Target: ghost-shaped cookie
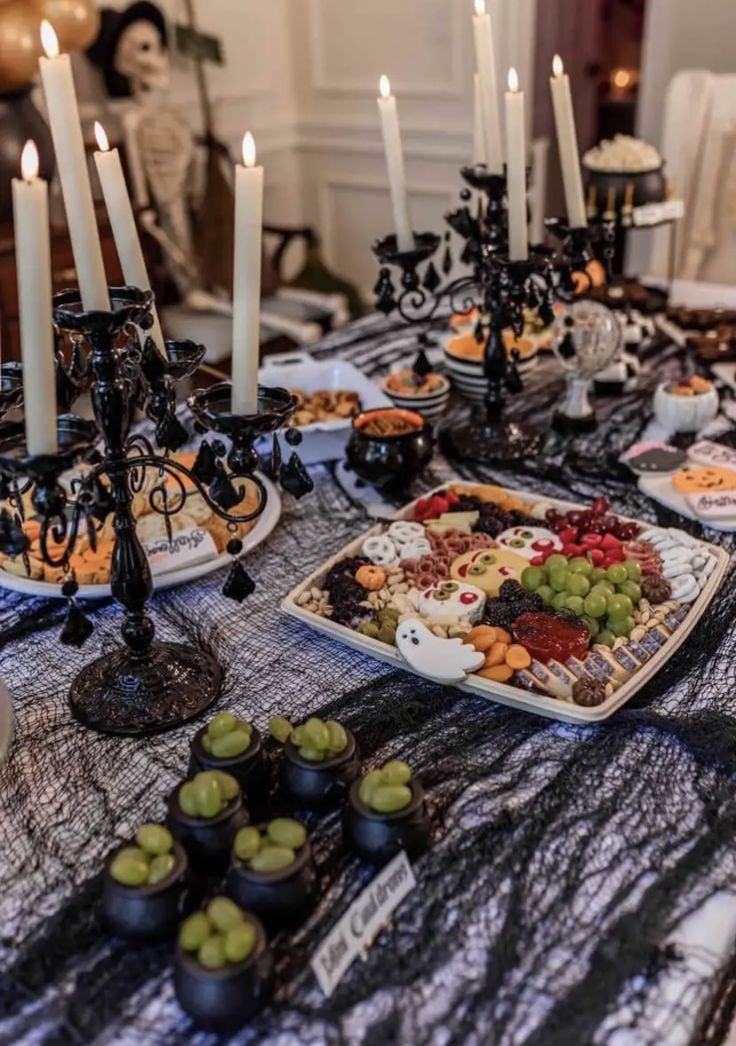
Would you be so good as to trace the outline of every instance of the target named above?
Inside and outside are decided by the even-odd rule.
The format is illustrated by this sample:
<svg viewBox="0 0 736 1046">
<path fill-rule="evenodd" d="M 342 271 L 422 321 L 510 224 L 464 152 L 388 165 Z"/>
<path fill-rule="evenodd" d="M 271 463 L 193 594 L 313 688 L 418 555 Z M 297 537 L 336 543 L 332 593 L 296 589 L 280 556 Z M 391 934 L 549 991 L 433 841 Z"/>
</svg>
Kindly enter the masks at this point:
<svg viewBox="0 0 736 1046">
<path fill-rule="evenodd" d="M 454 560 L 450 569 L 451 578 L 465 582 L 483 590 L 487 596 L 496 597 L 504 581 L 511 579 L 518 580 L 530 561 L 514 552 L 500 549 L 482 549 L 465 553 Z"/>
<path fill-rule="evenodd" d="M 476 671 L 484 664 L 486 655 L 458 639 L 448 639 L 437 637 L 419 619 L 409 618 L 401 623 L 396 632 L 396 644 L 399 651 L 411 668 L 421 675 L 440 683 L 455 683 L 464 681 L 467 674 Z"/>
<path fill-rule="evenodd" d="M 526 559 L 531 560 L 544 553 L 562 550 L 563 546 L 557 534 L 546 528 L 531 526 L 518 526 L 506 530 L 499 534 L 496 539 L 498 546 Z"/>
<path fill-rule="evenodd" d="M 475 586 L 452 580 L 443 580 L 436 583 L 420 592 L 417 601 L 417 608 L 424 619 L 436 623 L 455 619 L 473 624 L 481 618 L 486 599 L 484 592 Z"/>
</svg>

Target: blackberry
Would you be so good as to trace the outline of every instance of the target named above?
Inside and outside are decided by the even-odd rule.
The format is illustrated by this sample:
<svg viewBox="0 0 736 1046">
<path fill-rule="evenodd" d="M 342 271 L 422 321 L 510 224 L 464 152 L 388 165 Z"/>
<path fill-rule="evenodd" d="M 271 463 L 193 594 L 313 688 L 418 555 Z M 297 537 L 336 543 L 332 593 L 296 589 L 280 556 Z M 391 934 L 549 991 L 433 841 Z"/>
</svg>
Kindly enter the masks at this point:
<svg viewBox="0 0 736 1046">
<path fill-rule="evenodd" d="M 365 557 L 347 557 L 332 566 L 326 577 L 324 587 L 328 589 L 337 582 L 347 580 L 351 581 L 354 580 L 354 576 L 359 567 L 370 564 L 370 560 Z"/>
<path fill-rule="evenodd" d="M 472 511 L 481 511 L 484 505 L 479 499 L 470 495 L 460 495 L 457 503 L 452 506 L 451 511 L 465 512 Z"/>
<path fill-rule="evenodd" d="M 506 603 L 498 599 L 491 599 L 486 602 L 484 613 L 484 620 L 487 625 L 500 627 L 508 629 L 513 623 L 518 615 L 514 611 L 511 604 Z"/>
<path fill-rule="evenodd" d="M 499 594 L 501 599 L 508 602 L 522 600 L 526 600 L 527 593 L 519 581 L 512 579 L 508 579 L 502 583 L 499 590 Z"/>
<path fill-rule="evenodd" d="M 356 600 L 348 598 L 349 599 L 341 599 L 333 603 L 331 620 L 348 627 L 352 629 L 357 629 L 363 624 L 373 619 L 373 614 L 371 610 L 363 606 Z"/>
</svg>

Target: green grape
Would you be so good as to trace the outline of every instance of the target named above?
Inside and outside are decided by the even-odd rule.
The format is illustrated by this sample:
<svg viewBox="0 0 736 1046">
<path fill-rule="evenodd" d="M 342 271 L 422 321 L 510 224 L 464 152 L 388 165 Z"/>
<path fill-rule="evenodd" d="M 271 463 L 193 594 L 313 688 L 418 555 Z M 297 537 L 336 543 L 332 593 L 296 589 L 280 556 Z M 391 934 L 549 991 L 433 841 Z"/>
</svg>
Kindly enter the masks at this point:
<svg viewBox="0 0 736 1046">
<path fill-rule="evenodd" d="M 610 597 L 607 602 L 607 611 L 609 620 L 618 620 L 628 618 L 633 612 L 634 607 L 631 599 L 626 594 L 617 594 Z"/>
<path fill-rule="evenodd" d="M 601 593 L 592 591 L 585 597 L 584 604 L 585 614 L 593 618 L 601 618 L 606 615 L 607 607 L 607 602 L 606 597 Z"/>
<path fill-rule="evenodd" d="M 556 593 L 549 584 L 543 584 L 536 591 L 536 593 L 542 600 L 545 606 L 550 606 Z"/>
<path fill-rule="evenodd" d="M 642 572 L 640 564 L 636 561 L 632 560 L 628 560 L 623 564 L 628 576 L 629 580 L 637 583 L 641 580 Z"/>
<path fill-rule="evenodd" d="M 584 612 L 584 599 L 580 596 L 572 595 L 568 595 L 565 600 L 564 607 L 576 616 L 582 616 Z"/>
<path fill-rule="evenodd" d="M 593 567 L 589 576 L 590 581 L 593 586 L 606 579 L 606 569 L 599 567 Z"/>
<path fill-rule="evenodd" d="M 591 594 L 599 594 L 606 598 L 616 593 L 613 585 L 606 581 L 602 581 L 593 585 L 590 591 Z"/>
<path fill-rule="evenodd" d="M 597 619 L 589 615 L 583 615 L 580 620 L 587 628 L 592 638 L 596 637 L 600 629 L 600 625 Z"/>
<path fill-rule="evenodd" d="M 606 628 L 599 631 L 596 637 L 596 643 L 611 647 L 613 646 L 616 637 L 611 630 Z"/>
<path fill-rule="evenodd" d="M 566 557 L 560 554 L 553 554 L 546 560 L 545 565 L 546 568 L 550 574 L 562 570 L 567 570 L 568 566 L 568 561 Z"/>
<path fill-rule="evenodd" d="M 566 591 L 571 595 L 578 597 L 585 597 L 590 592 L 590 584 L 587 577 L 580 573 L 569 573 L 567 579 Z"/>
<path fill-rule="evenodd" d="M 618 592 L 629 597 L 635 606 L 639 603 L 642 597 L 642 591 L 640 585 L 630 579 L 618 587 Z"/>
<path fill-rule="evenodd" d="M 609 566 L 606 572 L 607 580 L 611 582 L 611 584 L 616 585 L 620 584 L 627 580 L 628 576 L 625 566 L 622 564 L 614 564 Z"/>
<path fill-rule="evenodd" d="M 565 571 L 558 570 L 550 573 L 549 584 L 558 593 L 566 590 L 568 573 L 565 569 Z"/>
<path fill-rule="evenodd" d="M 568 597 L 570 598 L 564 590 L 555 594 L 554 598 L 551 605 L 553 609 L 558 610 L 566 609 Z"/>
<path fill-rule="evenodd" d="M 521 583 L 527 591 L 533 592 L 537 591 L 539 587 L 543 585 L 545 578 L 543 571 L 539 567 L 533 566 L 529 566 L 521 573 Z"/>
<path fill-rule="evenodd" d="M 625 637 L 629 635 L 635 626 L 634 619 L 630 617 L 612 618 L 609 617 L 607 621 L 607 627 L 616 637 L 623 636 Z"/>
<path fill-rule="evenodd" d="M 591 576 L 593 569 L 591 562 L 586 557 L 573 557 L 569 562 L 569 570 L 574 573 L 583 575 L 587 577 Z"/>
</svg>

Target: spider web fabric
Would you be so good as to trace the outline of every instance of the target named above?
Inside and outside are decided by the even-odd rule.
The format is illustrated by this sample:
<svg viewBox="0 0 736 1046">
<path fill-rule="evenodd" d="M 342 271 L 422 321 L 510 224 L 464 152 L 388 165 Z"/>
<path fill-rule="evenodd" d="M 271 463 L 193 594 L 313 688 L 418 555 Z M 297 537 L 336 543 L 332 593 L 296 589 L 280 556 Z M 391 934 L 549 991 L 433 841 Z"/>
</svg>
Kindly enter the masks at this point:
<svg viewBox="0 0 736 1046">
<path fill-rule="evenodd" d="M 154 596 L 152 610 L 159 638 L 207 645 L 227 671 L 222 706 L 264 727 L 270 714 L 335 716 L 355 731 L 366 767 L 395 757 L 408 759 L 427 789 L 433 822 L 433 846 L 414 866 L 418 884 L 363 961 L 355 962 L 330 1000 L 323 998 L 307 962 L 315 947 L 371 877 L 372 871 L 342 850 L 339 812 L 310 821 L 323 890 L 318 909 L 294 935 L 274 938 L 279 976 L 274 1004 L 230 1040 L 235 1043 L 448 1046 L 649 1046 L 720 1043 L 732 1015 L 736 982 L 731 965 L 736 929 L 736 639 L 733 571 L 689 640 L 631 702 L 606 723 L 585 728 L 559 724 L 434 685 L 350 650 L 279 614 L 279 602 L 295 583 L 367 527 L 363 511 L 343 494 L 328 467 L 313 468 L 316 491 L 298 503 L 287 496 L 277 531 L 247 558 L 257 591 L 239 607 L 220 595 L 222 574 Z M 0 775 L 0 1044 L 210 1044 L 215 1038 L 194 1030 L 174 999 L 169 948 L 134 946 L 109 936 L 99 922 L 100 870 L 105 853 L 143 821 L 163 819 L 166 795 L 186 773 L 191 726 L 141 741 L 86 732 L 71 720 L 65 697 L 75 672 L 116 643 L 121 613 L 111 604 L 94 609 L 95 634 L 80 652 L 58 642 L 62 605 L 4 593 L 0 602 L 0 671 L 14 698 L 18 735 Z M 462 467 L 458 474 L 575 500 L 606 493 L 617 512 L 695 529 L 641 495 L 616 463 L 617 455 L 641 433 L 654 384 L 679 368 L 677 351 L 664 348 L 645 368 L 637 392 L 601 402 L 599 430 L 573 441 L 551 434 L 543 455 L 508 473 Z M 416 352 L 415 336 L 374 317 L 326 341 L 323 354 L 338 352 L 375 376 Z M 558 371 L 546 362 L 525 377 L 527 391 L 511 409 L 544 427 L 563 386 Z M 439 455 L 423 482 L 430 488 L 453 474 Z M 733 552 L 734 537 L 706 530 L 704 536 Z"/>
</svg>

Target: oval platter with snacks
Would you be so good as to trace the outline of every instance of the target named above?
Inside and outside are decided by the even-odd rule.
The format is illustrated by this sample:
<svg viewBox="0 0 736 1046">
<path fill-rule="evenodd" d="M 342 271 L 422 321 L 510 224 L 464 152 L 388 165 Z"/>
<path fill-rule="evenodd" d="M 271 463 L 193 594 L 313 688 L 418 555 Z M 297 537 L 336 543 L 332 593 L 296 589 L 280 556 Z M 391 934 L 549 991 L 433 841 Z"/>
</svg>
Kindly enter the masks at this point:
<svg viewBox="0 0 736 1046">
<path fill-rule="evenodd" d="M 390 524 L 379 524 L 353 541 L 292 591 L 283 602 L 282 611 L 348 645 L 417 674 L 528 712 L 567 722 L 590 723 L 606 719 L 631 698 L 685 642 L 721 584 L 730 560 L 723 550 L 675 528 L 660 528 L 614 514 L 605 497 L 583 506 L 490 485 L 451 483 L 404 507 Z"/>
<path fill-rule="evenodd" d="M 144 488 L 133 497 L 133 508 L 139 537 L 148 555 L 155 591 L 170 588 L 204 577 L 228 565 L 232 559 L 224 550 L 231 535 L 226 523 L 212 511 L 201 496 L 186 482 L 187 500 L 185 506 L 171 518 L 172 540 L 168 539 L 164 517 L 152 510 L 148 495 L 151 487 L 160 482 L 156 471 L 151 469 Z M 32 506 L 28 502 L 25 506 L 26 521 L 23 526 L 31 545 L 26 562 L 22 556 L 10 557 L 0 554 L 0 588 L 38 597 L 63 598 L 61 590 L 63 570 L 49 566 L 42 560 L 39 547 L 40 524 L 34 519 Z M 110 596 L 110 567 L 113 545 L 112 514 L 101 523 L 97 533 L 97 547 L 93 550 L 86 535 L 80 532 L 70 563 L 79 586 L 78 599 L 102 599 Z M 243 541 L 243 556 L 266 539 L 278 523 L 281 513 L 281 502 L 277 488 L 267 477 L 258 473 L 267 491 L 267 501 L 264 511 L 255 521 L 238 525 L 237 534 Z M 230 511 L 244 516 L 257 505 L 255 488 L 247 484 L 243 500 Z M 182 453 L 175 456 L 190 468 L 195 455 Z M 172 497 L 177 495 L 172 486 Z"/>
</svg>

